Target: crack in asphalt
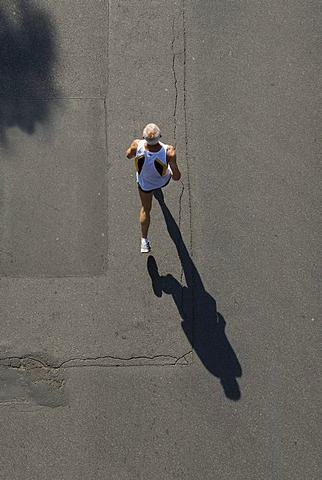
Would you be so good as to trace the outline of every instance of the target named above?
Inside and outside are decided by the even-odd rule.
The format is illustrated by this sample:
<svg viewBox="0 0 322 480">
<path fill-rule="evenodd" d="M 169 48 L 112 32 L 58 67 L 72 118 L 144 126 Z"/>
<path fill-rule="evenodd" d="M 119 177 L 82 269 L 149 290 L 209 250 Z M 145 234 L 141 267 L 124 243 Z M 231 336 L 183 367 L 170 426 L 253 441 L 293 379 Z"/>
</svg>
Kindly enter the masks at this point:
<svg viewBox="0 0 322 480">
<path fill-rule="evenodd" d="M 174 47 L 175 45 L 176 40 L 175 31 L 175 18 L 173 19 L 172 30 L 172 42 L 171 46 L 173 54 L 172 57 L 172 70 L 174 81 L 175 96 L 174 107 L 173 115 L 174 119 L 174 135 L 175 145 L 176 143 L 176 135 L 177 127 L 176 116 L 177 112 L 178 96 L 178 91 L 177 82 L 178 84 L 175 65 L 176 67 L 176 55 Z"/>
<path fill-rule="evenodd" d="M 54 408 L 68 405 L 68 393 L 65 388 L 68 376 L 67 371 L 72 368 L 97 367 L 142 367 L 160 366 L 164 367 L 187 366 L 192 364 L 192 350 L 178 357 L 167 355 L 141 356 L 124 357 L 104 356 L 77 358 L 73 358 L 60 362 L 53 358 L 49 358 L 43 353 L 26 354 L 21 356 L 15 355 L 0 358 L 0 405 L 21 405 L 30 404 Z"/>
<path fill-rule="evenodd" d="M 94 357 L 74 357 L 59 363 L 55 361 L 51 362 L 35 355 L 13 356 L 0 359 L 0 367 L 5 367 L 22 371 L 29 371 L 35 369 L 43 369 L 54 372 L 64 368 L 77 368 L 89 366 L 111 367 L 120 366 L 154 366 L 187 365 L 191 364 L 190 357 L 193 351 L 191 350 L 178 357 L 171 355 L 166 355 L 140 356 L 118 357 L 110 355 L 106 355 Z M 110 360 L 117 363 L 104 364 L 102 362 Z M 155 363 L 148 363 L 157 360 L 159 360 Z"/>
<path fill-rule="evenodd" d="M 121 357 L 117 357 L 109 355 L 103 356 L 83 358 L 72 358 L 62 363 L 59 368 L 72 368 L 92 366 L 107 367 L 127 367 L 140 366 L 138 367 L 147 366 L 164 366 L 185 365 L 190 365 L 189 357 L 193 351 L 189 351 L 181 356 L 177 357 L 170 355 L 165 355 L 141 356 Z M 111 359 L 115 363 L 108 364 L 94 362 L 107 361 Z M 157 360 L 157 362 L 153 361 Z"/>
<path fill-rule="evenodd" d="M 178 222 L 178 228 L 181 234 L 181 229 L 182 211 L 182 199 L 184 192 L 185 188 L 184 184 L 182 180 L 180 180 L 181 186 L 182 187 L 181 190 L 179 198 L 179 203 Z M 181 270 L 180 279 L 180 283 L 183 287 L 183 282 L 184 270 L 182 266 Z M 180 244 L 182 241 L 182 237 L 180 237 Z M 179 244 L 179 248 L 180 250 L 180 246 Z"/>
<path fill-rule="evenodd" d="M 182 0 L 182 4 L 183 40 L 183 102 L 184 124 L 185 153 L 186 158 L 187 172 L 187 179 L 188 201 L 189 216 L 190 234 L 190 253 L 192 259 L 193 257 L 193 243 L 192 216 L 191 191 L 191 173 L 189 151 L 187 112 L 187 44 L 186 37 L 187 39 L 186 28 L 186 7 L 185 0 Z"/>
</svg>

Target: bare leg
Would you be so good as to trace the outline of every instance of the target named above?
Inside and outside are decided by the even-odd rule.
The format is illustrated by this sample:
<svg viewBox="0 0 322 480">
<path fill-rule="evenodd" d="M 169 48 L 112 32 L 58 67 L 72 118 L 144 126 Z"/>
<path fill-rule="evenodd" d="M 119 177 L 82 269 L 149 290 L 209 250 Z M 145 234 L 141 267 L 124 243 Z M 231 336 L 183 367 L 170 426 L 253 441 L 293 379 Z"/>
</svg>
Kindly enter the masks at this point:
<svg viewBox="0 0 322 480">
<path fill-rule="evenodd" d="M 150 223 L 150 213 L 152 206 L 152 204 L 153 192 L 148 192 L 150 193 L 142 192 L 139 188 L 139 194 L 141 201 L 140 217 L 141 233 L 142 238 L 147 238 L 148 236 L 148 231 Z"/>
</svg>

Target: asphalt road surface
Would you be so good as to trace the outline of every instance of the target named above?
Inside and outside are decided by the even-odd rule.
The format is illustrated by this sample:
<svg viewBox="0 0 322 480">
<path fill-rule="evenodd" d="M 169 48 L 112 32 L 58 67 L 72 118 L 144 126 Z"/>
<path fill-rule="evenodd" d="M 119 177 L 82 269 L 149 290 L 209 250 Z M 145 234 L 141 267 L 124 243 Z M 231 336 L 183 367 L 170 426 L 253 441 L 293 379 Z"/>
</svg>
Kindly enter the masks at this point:
<svg viewBox="0 0 322 480">
<path fill-rule="evenodd" d="M 83 0 L 72 1 L 0 0 L 0 264 L 1 329 L 0 348 L 0 480 L 152 480 L 156 479 L 223 480 L 321 480 L 321 273 L 320 262 L 321 226 L 321 54 L 322 6 L 319 0 L 224 0 L 133 1 Z M 140 255 L 139 204 L 133 162 L 125 159 L 125 150 L 149 121 L 160 124 L 164 142 L 176 145 L 182 178 L 154 196 L 150 237 L 152 249 L 150 255 Z"/>
</svg>

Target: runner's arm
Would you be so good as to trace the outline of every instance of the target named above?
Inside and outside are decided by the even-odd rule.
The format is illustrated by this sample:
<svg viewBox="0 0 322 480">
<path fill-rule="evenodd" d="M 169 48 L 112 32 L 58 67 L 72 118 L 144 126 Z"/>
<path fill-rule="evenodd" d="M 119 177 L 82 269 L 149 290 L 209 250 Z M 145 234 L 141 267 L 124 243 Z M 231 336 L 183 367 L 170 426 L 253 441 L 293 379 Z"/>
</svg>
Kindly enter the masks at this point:
<svg viewBox="0 0 322 480">
<path fill-rule="evenodd" d="M 131 146 L 127 149 L 126 153 L 126 157 L 129 159 L 131 159 L 135 157 L 139 141 L 139 139 L 136 139 L 132 142 Z"/>
<path fill-rule="evenodd" d="M 176 159 L 176 148 L 171 145 L 169 145 L 167 151 L 167 158 L 168 164 L 170 167 L 172 174 L 172 176 L 171 174 L 173 180 L 176 181 L 180 180 L 181 176 L 181 173 L 178 167 Z"/>
</svg>

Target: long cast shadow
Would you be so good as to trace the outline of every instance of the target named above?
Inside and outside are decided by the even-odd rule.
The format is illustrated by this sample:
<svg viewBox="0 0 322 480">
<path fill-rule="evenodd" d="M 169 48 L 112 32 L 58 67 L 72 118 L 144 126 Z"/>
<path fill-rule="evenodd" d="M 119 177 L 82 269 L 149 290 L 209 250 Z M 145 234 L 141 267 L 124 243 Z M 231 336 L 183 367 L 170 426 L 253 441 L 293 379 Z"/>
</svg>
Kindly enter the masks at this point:
<svg viewBox="0 0 322 480">
<path fill-rule="evenodd" d="M 219 378 L 226 396 L 232 400 L 240 400 L 241 394 L 237 379 L 242 376 L 242 368 L 232 347 L 225 333 L 226 322 L 223 317 L 217 310 L 215 300 L 205 289 L 198 271 L 191 258 L 183 240 L 181 233 L 170 211 L 165 203 L 162 190 L 155 191 L 155 197 L 158 201 L 164 216 L 169 234 L 176 247 L 183 270 L 187 286 L 182 286 L 179 281 L 170 274 L 160 277 L 155 259 L 151 254 L 148 258 L 147 263 L 148 271 L 152 281 L 153 290 L 156 296 L 161 297 L 163 292 L 172 296 L 182 319 L 182 327 L 189 341 L 205 367 L 215 376 Z"/>
<path fill-rule="evenodd" d="M 31 0 L 17 0 L 13 2 L 9 2 L 4 6 L 0 6 L 0 145 L 4 146 L 8 144 L 7 131 L 10 127 L 18 127 L 27 134 L 34 134 L 36 123 L 45 123 L 49 120 L 52 100 L 58 94 L 54 81 L 54 68 L 57 57 L 55 43 L 55 35 L 54 26 L 49 16 L 40 8 L 35 6 Z"/>
</svg>

